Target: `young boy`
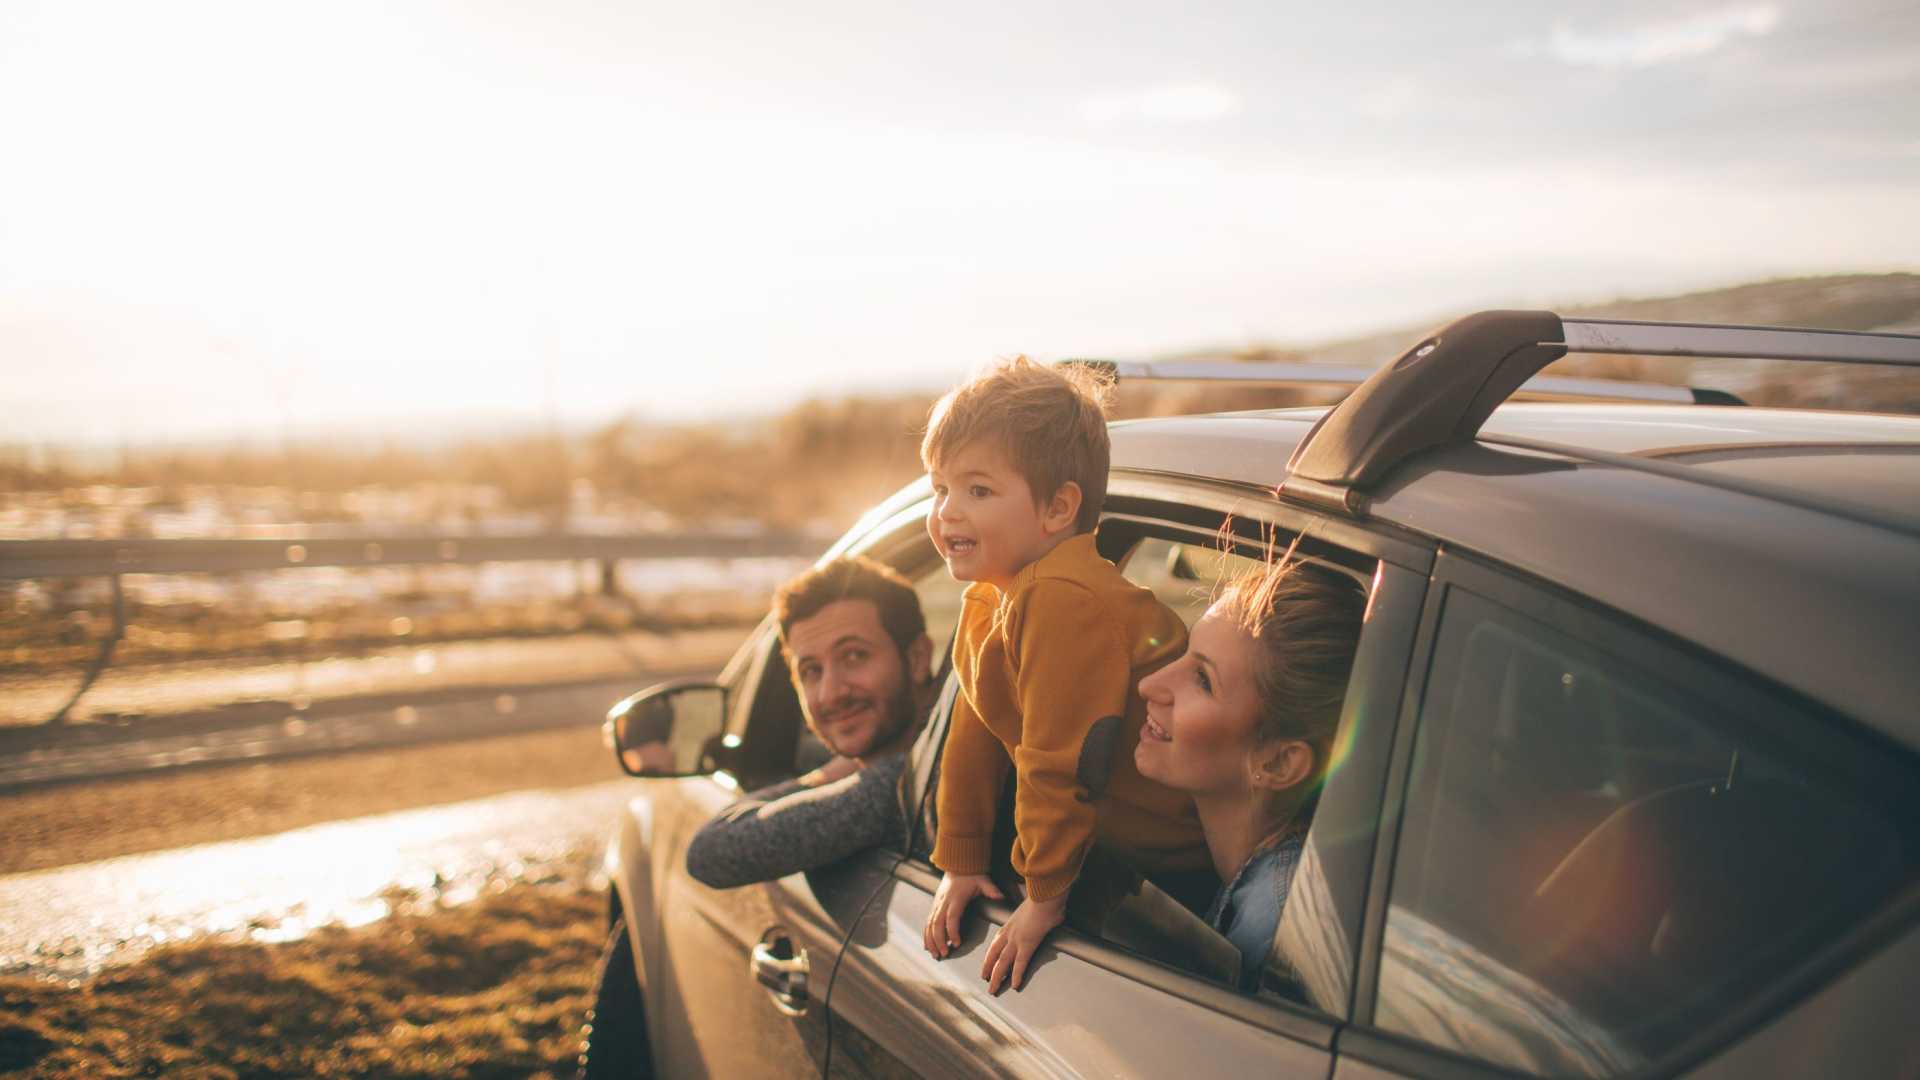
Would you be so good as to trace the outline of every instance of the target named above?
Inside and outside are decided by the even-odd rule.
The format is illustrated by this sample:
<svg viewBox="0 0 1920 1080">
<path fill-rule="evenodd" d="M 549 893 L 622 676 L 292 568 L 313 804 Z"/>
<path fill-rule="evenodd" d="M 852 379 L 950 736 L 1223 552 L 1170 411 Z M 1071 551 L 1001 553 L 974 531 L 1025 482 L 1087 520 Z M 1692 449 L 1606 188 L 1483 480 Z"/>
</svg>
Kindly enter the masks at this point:
<svg viewBox="0 0 1920 1080">
<path fill-rule="evenodd" d="M 1100 385 L 1090 372 L 1055 370 L 1021 358 L 994 367 L 950 392 L 934 406 L 921 452 L 936 495 L 927 528 L 954 578 L 968 582 L 954 645 L 954 665 L 960 684 L 941 761 L 934 863 L 944 871 L 925 930 L 925 946 L 938 958 L 957 946 L 962 913 L 976 895 L 1003 898 L 988 875 L 996 806 L 1009 764 L 1017 776 L 1012 866 L 1024 881 L 1024 898 L 987 951 L 981 974 L 992 992 L 1023 985 L 1029 961 L 1046 935 L 1064 919 L 1067 896 L 1096 837 L 1143 871 L 1186 871 L 1207 866 L 1206 848 L 1190 798 L 1139 775 L 1132 756 L 1145 717 L 1137 682 L 1184 652 L 1185 625 L 1149 591 L 1129 583 L 1095 548 L 1094 532 L 1106 491 L 1110 451 Z"/>
</svg>

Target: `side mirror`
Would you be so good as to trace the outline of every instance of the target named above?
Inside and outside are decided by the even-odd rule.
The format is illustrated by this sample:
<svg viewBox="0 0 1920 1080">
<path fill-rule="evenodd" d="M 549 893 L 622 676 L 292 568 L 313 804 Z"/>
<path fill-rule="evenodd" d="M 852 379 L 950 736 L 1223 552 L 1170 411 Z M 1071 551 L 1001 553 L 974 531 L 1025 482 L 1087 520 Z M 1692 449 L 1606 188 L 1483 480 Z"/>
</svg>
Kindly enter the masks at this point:
<svg viewBox="0 0 1920 1080">
<path fill-rule="evenodd" d="M 711 682 L 678 680 L 654 686 L 622 699 L 610 709 L 603 725 L 603 741 L 614 753 L 623 770 L 633 776 L 665 777 L 703 775 L 723 766 L 719 756 L 727 747 L 723 731 L 726 713 L 726 689 Z"/>
</svg>

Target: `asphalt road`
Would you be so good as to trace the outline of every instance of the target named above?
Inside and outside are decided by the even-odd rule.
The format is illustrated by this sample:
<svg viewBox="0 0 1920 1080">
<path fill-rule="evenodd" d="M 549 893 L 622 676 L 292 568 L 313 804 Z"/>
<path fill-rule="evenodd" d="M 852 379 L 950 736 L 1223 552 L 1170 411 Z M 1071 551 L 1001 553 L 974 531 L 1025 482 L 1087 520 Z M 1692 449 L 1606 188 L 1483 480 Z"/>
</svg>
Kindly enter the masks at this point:
<svg viewBox="0 0 1920 1080">
<path fill-rule="evenodd" d="M 600 742 L 597 720 L 619 695 L 682 670 L 713 670 L 725 642 L 716 636 L 651 655 L 645 671 L 625 656 L 620 674 L 532 688 L 457 685 L 320 701 L 292 716 L 270 701 L 144 719 L 131 725 L 93 724 L 46 732 L 13 728 L 0 753 L 0 969 L 74 979 L 138 956 L 156 944 L 205 937 L 285 941 L 321 924 L 364 922 L 413 905 L 456 902 L 519 882 L 590 882 L 618 808 L 635 788 Z"/>
<path fill-rule="evenodd" d="M 322 925 L 362 925 L 401 910 L 468 901 L 518 883 L 588 884 L 618 810 L 637 790 L 633 781 L 619 780 L 577 788 L 525 791 L 421 809 L 353 818 L 250 839 L 207 844 L 0 877 L 0 974 L 29 973 L 60 978 L 84 978 L 109 965 L 137 958 L 156 945 L 212 936 L 263 942 L 291 941 Z"/>
<path fill-rule="evenodd" d="M 135 780 L 69 785 L 0 797 L 0 829 L 9 837 L 6 859 L 40 868 L 0 875 L 0 972 L 74 978 L 137 957 L 156 944 L 208 936 L 265 941 L 286 940 L 325 922 L 356 924 L 414 905 L 462 900 L 518 882 L 591 882 L 616 812 L 635 790 L 590 729 L 578 728 L 256 765 L 223 766 Z"/>
</svg>

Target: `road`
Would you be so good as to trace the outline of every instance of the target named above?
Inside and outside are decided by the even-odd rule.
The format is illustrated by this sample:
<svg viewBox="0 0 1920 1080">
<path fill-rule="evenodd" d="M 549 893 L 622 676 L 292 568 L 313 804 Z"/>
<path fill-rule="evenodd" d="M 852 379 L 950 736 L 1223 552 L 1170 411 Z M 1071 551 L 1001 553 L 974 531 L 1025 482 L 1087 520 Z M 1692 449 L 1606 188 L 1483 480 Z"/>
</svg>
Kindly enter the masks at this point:
<svg viewBox="0 0 1920 1080">
<path fill-rule="evenodd" d="M 637 789 L 634 781 L 622 779 L 573 788 L 521 791 L 427 808 L 352 818 L 249 839 L 205 844 L 0 877 L 0 972 L 77 979 L 139 956 L 155 945 L 212 935 L 268 942 L 289 940 L 325 924 L 361 925 L 405 907 L 461 902 L 517 882 L 590 882 L 616 814 Z"/>
<path fill-rule="evenodd" d="M 513 692 L 490 686 L 417 689 L 404 706 L 372 695 L 316 702 L 299 716 L 260 718 L 228 712 L 152 717 L 130 726 L 80 725 L 44 734 L 13 729 L 13 740 L 43 739 L 0 756 L 0 972 L 77 979 L 132 959 L 158 944 L 209 936 L 262 941 L 288 940 L 323 924 L 361 924 L 407 907 L 457 902 L 519 882 L 590 882 L 618 808 L 636 790 L 600 743 L 596 720 L 617 696 L 688 665 L 714 665 L 730 643 L 716 633 L 646 655 L 645 672 L 631 655 L 619 658 L 627 674 Z M 591 658 L 555 652 L 540 669 L 568 662 L 575 677 L 609 661 L 604 641 Z M 463 668 L 489 659 L 489 647 L 451 651 Z"/>
</svg>

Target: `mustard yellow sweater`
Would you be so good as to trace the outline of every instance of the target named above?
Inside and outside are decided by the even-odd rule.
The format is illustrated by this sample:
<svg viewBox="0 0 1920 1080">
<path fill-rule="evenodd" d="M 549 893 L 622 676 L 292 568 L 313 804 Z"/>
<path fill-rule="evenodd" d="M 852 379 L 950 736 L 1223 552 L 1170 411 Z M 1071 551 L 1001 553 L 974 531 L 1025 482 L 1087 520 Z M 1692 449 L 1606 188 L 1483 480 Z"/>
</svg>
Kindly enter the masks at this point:
<svg viewBox="0 0 1920 1080">
<path fill-rule="evenodd" d="M 988 870 L 996 804 L 1010 762 L 1016 771 L 1014 866 L 1034 900 L 1049 900 L 1068 892 L 1095 837 L 1146 871 L 1210 866 L 1192 798 L 1140 775 L 1132 757 L 1146 713 L 1136 688 L 1141 678 L 1183 654 L 1187 634 L 1180 619 L 1148 591 L 1129 582 L 1096 550 L 1092 533 L 1067 540 L 1021 571 L 1006 591 L 976 582 L 965 594 L 954 646 L 954 665 L 962 692 L 956 698 L 941 760 L 934 864 L 953 874 L 981 874 Z"/>
</svg>

